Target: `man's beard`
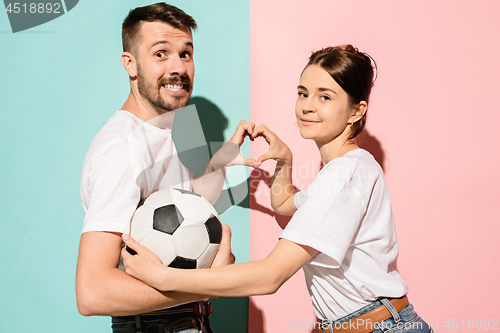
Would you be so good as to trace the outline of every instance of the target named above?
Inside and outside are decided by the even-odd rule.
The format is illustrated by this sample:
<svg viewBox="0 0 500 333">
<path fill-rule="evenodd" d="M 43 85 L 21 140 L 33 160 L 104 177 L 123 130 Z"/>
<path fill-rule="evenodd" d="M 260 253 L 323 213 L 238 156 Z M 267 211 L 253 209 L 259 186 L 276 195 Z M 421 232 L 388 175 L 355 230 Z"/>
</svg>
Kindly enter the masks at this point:
<svg viewBox="0 0 500 333">
<path fill-rule="evenodd" d="M 137 80 L 139 94 L 155 107 L 163 110 L 166 112 L 176 110 L 184 107 L 188 105 L 191 97 L 192 85 L 190 78 L 186 75 L 169 77 L 168 79 L 161 79 L 156 86 L 147 82 L 142 74 L 140 67 L 138 67 Z M 171 83 L 170 84 L 182 83 L 187 93 L 185 96 L 172 96 L 175 102 L 169 103 L 162 99 L 160 92 L 162 85 Z"/>
</svg>

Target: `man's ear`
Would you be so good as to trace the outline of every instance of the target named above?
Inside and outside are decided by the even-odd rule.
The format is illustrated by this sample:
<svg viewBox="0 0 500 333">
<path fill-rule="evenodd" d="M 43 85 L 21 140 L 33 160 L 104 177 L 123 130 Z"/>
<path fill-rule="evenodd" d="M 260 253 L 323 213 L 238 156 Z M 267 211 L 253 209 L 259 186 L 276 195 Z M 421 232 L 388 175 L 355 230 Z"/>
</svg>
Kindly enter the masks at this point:
<svg viewBox="0 0 500 333">
<path fill-rule="evenodd" d="M 121 61 L 123 66 L 131 78 L 135 78 L 137 75 L 137 63 L 135 57 L 129 52 L 123 52 L 121 56 Z"/>
<path fill-rule="evenodd" d="M 361 119 L 363 117 L 367 110 L 367 102 L 363 100 L 354 106 L 352 115 L 351 116 L 349 121 L 350 123 L 354 123 Z"/>
</svg>

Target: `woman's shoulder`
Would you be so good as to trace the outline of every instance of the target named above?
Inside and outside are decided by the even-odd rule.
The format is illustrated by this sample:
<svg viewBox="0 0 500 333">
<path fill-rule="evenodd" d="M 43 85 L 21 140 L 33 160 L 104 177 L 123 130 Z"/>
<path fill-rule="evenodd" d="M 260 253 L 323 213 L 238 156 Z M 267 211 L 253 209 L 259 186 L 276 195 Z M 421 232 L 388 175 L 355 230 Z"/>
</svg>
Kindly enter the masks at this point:
<svg viewBox="0 0 500 333">
<path fill-rule="evenodd" d="M 361 148 L 357 148 L 331 161 L 326 165 L 322 169 L 318 175 L 323 174 L 326 176 L 332 176 L 333 175 L 338 178 L 347 180 L 352 178 L 359 173 L 366 174 L 367 172 L 378 175 L 382 170 L 372 155 L 367 151 Z"/>
</svg>

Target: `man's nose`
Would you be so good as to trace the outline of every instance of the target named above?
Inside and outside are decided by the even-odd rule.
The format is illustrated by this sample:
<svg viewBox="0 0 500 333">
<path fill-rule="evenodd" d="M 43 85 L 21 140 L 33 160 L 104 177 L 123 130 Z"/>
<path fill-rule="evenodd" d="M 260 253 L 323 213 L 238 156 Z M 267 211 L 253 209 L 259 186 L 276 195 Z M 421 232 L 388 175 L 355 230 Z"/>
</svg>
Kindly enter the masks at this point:
<svg viewBox="0 0 500 333">
<path fill-rule="evenodd" d="M 186 72 L 186 67 L 184 61 L 178 56 L 176 56 L 171 58 L 171 60 L 169 68 L 169 74 L 172 75 L 177 75 L 181 76 L 185 74 Z"/>
</svg>

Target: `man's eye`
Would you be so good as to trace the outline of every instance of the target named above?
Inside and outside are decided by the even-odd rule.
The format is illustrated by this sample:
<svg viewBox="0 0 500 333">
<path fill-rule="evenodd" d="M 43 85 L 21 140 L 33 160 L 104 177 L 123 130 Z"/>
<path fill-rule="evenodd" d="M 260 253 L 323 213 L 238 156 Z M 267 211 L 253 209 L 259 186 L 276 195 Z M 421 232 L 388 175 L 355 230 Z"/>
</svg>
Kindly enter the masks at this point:
<svg viewBox="0 0 500 333">
<path fill-rule="evenodd" d="M 161 51 L 157 52 L 156 51 L 155 56 L 158 58 L 162 58 L 166 57 L 165 52 Z"/>
<path fill-rule="evenodd" d="M 306 93 L 302 92 L 298 92 L 298 96 L 302 98 L 307 98 L 308 97 Z"/>
<path fill-rule="evenodd" d="M 183 59 L 192 59 L 192 54 L 189 52 L 184 52 L 179 56 Z"/>
</svg>

